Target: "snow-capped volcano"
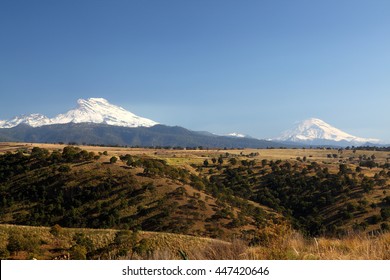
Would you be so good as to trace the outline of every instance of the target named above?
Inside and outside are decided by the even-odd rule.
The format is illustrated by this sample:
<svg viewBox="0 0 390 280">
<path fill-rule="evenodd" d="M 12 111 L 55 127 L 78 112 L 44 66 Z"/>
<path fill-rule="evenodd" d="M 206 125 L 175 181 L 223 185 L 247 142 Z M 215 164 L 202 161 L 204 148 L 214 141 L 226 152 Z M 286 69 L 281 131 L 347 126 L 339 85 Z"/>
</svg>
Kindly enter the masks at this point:
<svg viewBox="0 0 390 280">
<path fill-rule="evenodd" d="M 148 119 L 140 117 L 128 111 L 121 107 L 111 104 L 106 100 L 102 98 L 89 98 L 88 100 L 80 99 L 77 101 L 78 107 L 69 111 L 65 114 L 61 114 L 52 119 L 53 123 L 60 124 L 73 122 L 74 123 L 103 123 L 116 126 L 133 127 L 137 127 L 141 126 L 146 127 L 150 127 L 155 125 L 158 123 Z"/>
<path fill-rule="evenodd" d="M 56 117 L 50 119 L 43 115 L 39 114 L 24 115 L 16 117 L 9 121 L 0 121 L 0 128 L 9 128 L 14 127 L 22 123 L 35 127 L 54 124 L 79 123 L 102 123 L 115 126 L 132 127 L 150 127 L 158 124 L 157 122 L 144 118 L 138 116 L 118 106 L 110 104 L 106 99 L 100 98 L 90 98 L 88 99 L 80 99 L 77 101 L 78 105 L 76 108 L 71 110 L 66 113 L 57 115 Z"/>
<path fill-rule="evenodd" d="M 353 145 L 360 145 L 368 143 L 378 143 L 381 141 L 378 139 L 357 137 L 342 131 L 317 118 L 310 118 L 312 119 L 305 120 L 295 125 L 295 127 L 282 133 L 282 135 L 274 140 L 281 141 L 286 141 L 304 143 L 321 145 L 327 143 L 325 144 L 330 144 L 330 140 L 336 142 L 335 144 L 349 143 Z"/>
</svg>

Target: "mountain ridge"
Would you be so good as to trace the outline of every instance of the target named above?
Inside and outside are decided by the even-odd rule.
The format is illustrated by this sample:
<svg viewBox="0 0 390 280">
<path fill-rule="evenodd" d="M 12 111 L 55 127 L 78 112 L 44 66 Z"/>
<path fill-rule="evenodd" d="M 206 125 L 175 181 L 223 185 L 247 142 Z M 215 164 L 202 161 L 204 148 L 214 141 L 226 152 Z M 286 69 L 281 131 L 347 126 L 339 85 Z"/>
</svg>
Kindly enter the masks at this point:
<svg viewBox="0 0 390 280">
<path fill-rule="evenodd" d="M 327 145 L 331 144 L 344 146 L 353 145 L 376 144 L 380 143 L 380 139 L 358 137 L 347 133 L 335 127 L 334 127 L 320 119 L 316 118 L 312 118 L 305 120 L 298 123 L 292 128 L 283 132 L 279 137 L 272 139 L 274 141 L 290 142 L 297 143 L 319 145 Z"/>
<path fill-rule="evenodd" d="M 140 146 L 145 147 L 158 146 L 183 147 L 227 148 L 245 148 L 290 147 L 290 145 L 251 138 L 243 138 L 213 135 L 189 130 L 185 128 L 177 126 L 168 126 L 159 124 L 151 127 L 123 127 L 104 124 L 88 123 L 69 123 L 67 124 L 59 124 L 36 127 L 32 127 L 25 124 L 21 124 L 12 128 L 5 128 L 0 130 L 0 139 L 7 139 L 7 141 L 47 143 L 82 143 L 98 145 Z"/>
<path fill-rule="evenodd" d="M 114 127 L 139 128 L 150 128 L 160 124 L 150 119 L 138 116 L 127 110 L 119 106 L 111 104 L 105 98 L 90 98 L 86 99 L 78 99 L 76 107 L 66 112 L 51 118 L 41 114 L 34 114 L 17 116 L 10 120 L 0 120 L 0 130 L 16 128 L 12 131 L 0 132 L 0 139 L 13 139 L 16 141 L 30 141 L 29 139 L 34 137 L 18 134 L 22 130 L 17 126 L 24 125 L 34 128 L 71 124 L 89 124 L 108 125 Z M 182 141 L 167 141 L 170 143 L 180 142 L 182 146 L 190 146 L 194 143 L 212 143 L 209 141 L 193 141 L 194 137 L 198 138 L 201 136 L 216 139 L 212 137 L 219 137 L 236 138 L 238 142 L 243 139 L 242 143 L 247 143 L 248 139 L 252 139 L 249 147 L 265 146 L 263 144 L 253 143 L 253 140 L 278 142 L 286 146 L 302 145 L 305 146 L 338 146 L 342 147 L 353 145 L 359 146 L 364 145 L 383 145 L 379 139 L 358 137 L 347 133 L 317 118 L 311 118 L 296 124 L 293 128 L 284 132 L 278 137 L 265 140 L 257 139 L 245 134 L 235 132 L 223 135 L 219 135 L 208 132 L 193 132 L 196 134 L 191 135 L 192 139 L 187 144 Z M 92 140 L 100 138 L 100 135 L 82 136 L 85 132 L 77 133 L 78 137 L 71 140 L 79 143 L 81 138 L 86 138 Z M 153 143 L 160 145 L 167 142 L 165 137 L 172 136 L 166 135 L 157 137 L 155 134 Z M 115 135 L 118 142 L 113 144 L 120 145 L 122 144 L 127 145 L 134 140 L 123 140 L 121 135 Z M 41 135 L 35 138 L 38 140 L 47 139 L 47 137 Z M 67 134 L 56 138 L 67 139 Z M 221 146 L 214 141 L 210 146 Z M 143 137 L 151 132 L 142 131 Z M 56 131 L 56 128 L 44 130 L 47 131 Z M 33 134 L 41 130 L 30 130 Z M 160 142 L 156 139 L 162 139 L 162 137 L 166 140 Z M 231 142 L 221 141 L 231 146 Z M 72 126 L 68 126 L 67 129 L 72 129 Z M 108 138 L 113 138 L 113 135 L 109 135 Z M 172 134 L 179 137 L 175 132 Z M 18 135 L 16 138 L 11 135 Z M 70 131 L 64 132 L 62 133 L 70 133 Z M 71 135 L 75 135 L 73 130 Z M 271 146 L 275 147 L 274 142 Z M 149 140 L 143 139 L 149 143 Z M 182 131 L 187 136 L 186 132 Z M 242 147 L 240 143 L 238 146 Z"/>
<path fill-rule="evenodd" d="M 67 143 L 84 143 L 100 145 L 141 146 L 201 147 L 234 148 L 247 147 L 256 148 L 277 147 L 282 144 L 252 138 L 214 135 L 208 132 L 199 132 L 190 130 L 177 126 L 168 126 L 160 124 L 152 120 L 140 117 L 119 106 L 113 105 L 103 98 L 90 98 L 88 99 L 78 99 L 76 108 L 70 110 L 64 114 L 60 114 L 50 119 L 42 114 L 21 115 L 9 121 L 0 121 L 0 140 L 43 143 L 47 142 L 54 143 L 60 142 Z"/>
</svg>

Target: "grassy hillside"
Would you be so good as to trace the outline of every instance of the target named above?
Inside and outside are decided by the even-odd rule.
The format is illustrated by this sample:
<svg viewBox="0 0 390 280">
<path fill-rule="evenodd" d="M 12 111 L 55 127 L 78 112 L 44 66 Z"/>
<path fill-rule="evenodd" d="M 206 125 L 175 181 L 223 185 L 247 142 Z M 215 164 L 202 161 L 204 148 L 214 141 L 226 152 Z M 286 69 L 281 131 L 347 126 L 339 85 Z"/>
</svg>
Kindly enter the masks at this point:
<svg viewBox="0 0 390 280">
<path fill-rule="evenodd" d="M 390 259 L 390 233 L 385 233 L 379 236 L 373 236 L 361 234 L 355 234 L 336 239 L 326 238 L 310 238 L 304 237 L 300 234 L 285 227 L 279 227 L 271 232 L 266 229 L 268 240 L 260 245 L 250 246 L 241 240 L 234 240 L 230 242 L 178 234 L 150 232 L 133 232 L 124 230 L 98 229 L 83 229 L 73 228 L 17 226 L 13 225 L 0 225 L 0 259 L 131 259 L 135 260 L 139 259 L 164 260 L 174 259 L 209 260 L 222 260 L 226 259 L 237 260 L 281 259 L 326 260 L 332 259 L 359 260 L 377 260 Z"/>
<path fill-rule="evenodd" d="M 64 227 L 94 228 L 137 229 L 188 234 L 218 238 L 229 238 L 233 236 L 243 236 L 271 223 L 282 221 L 281 217 L 268 209 L 234 196 L 226 190 L 215 193 L 211 192 L 208 181 L 191 173 L 185 169 L 170 166 L 160 159 L 155 159 L 147 156 L 113 155 L 103 152 L 101 155 L 74 147 L 68 146 L 59 151 L 51 151 L 37 147 L 25 152 L 19 151 L 15 153 L 8 152 L 0 157 L 0 181 L 1 207 L 0 222 L 5 223 L 38 226 L 50 226 L 58 224 Z"/>
<path fill-rule="evenodd" d="M 132 250 L 118 254 L 122 245 L 111 243 L 115 239 L 127 244 L 134 239 L 133 233 L 142 231 L 183 234 L 199 237 L 215 238 L 224 244 L 240 245 L 240 252 L 245 258 L 360 258 L 359 254 L 365 257 L 361 248 L 351 248 L 360 242 L 379 253 L 377 257 L 370 254 L 369 258 L 389 258 L 381 249 L 388 240 L 388 232 L 390 225 L 389 164 L 390 154 L 386 149 L 379 151 L 371 148 L 335 150 L 316 149 L 214 150 L 153 149 L 136 149 L 112 147 L 79 147 L 45 144 L 2 143 L 0 147 L 0 223 L 7 224 L 52 227 L 57 224 L 66 232 L 68 228 L 90 228 L 111 230 L 111 241 L 105 243 L 104 255 L 95 252 L 100 245 L 90 246 L 74 234 L 68 237 L 67 245 L 56 250 L 69 253 L 74 246 L 79 245 L 89 252 L 88 258 L 115 258 L 128 257 Z M 152 246 L 154 252 L 165 254 L 166 258 L 197 257 L 188 248 L 183 256 L 177 249 L 164 253 Z M 3 248 L 6 255 L 10 234 L 3 229 Z M 53 258 L 57 254 L 49 253 L 38 253 L 42 257 Z M 38 241 L 41 252 L 45 252 L 44 244 L 50 241 Z M 156 258 L 149 255 L 142 255 L 138 258 Z M 342 254 L 343 244 L 349 244 Z M 336 252 L 333 257 L 328 250 Z M 12 258 L 18 258 L 12 253 Z"/>
<path fill-rule="evenodd" d="M 223 241 L 177 234 L 149 232 L 136 232 L 124 230 L 63 228 L 56 226 L 50 228 L 46 227 L 16 226 L 14 225 L 0 225 L 0 251 L 2 258 L 23 259 L 33 258 L 42 259 L 120 259 L 129 258 L 134 259 L 157 258 L 163 258 L 166 256 L 177 259 L 190 258 L 196 258 L 195 254 L 200 251 L 205 251 L 206 247 L 219 246 L 228 248 L 231 244 Z"/>
</svg>

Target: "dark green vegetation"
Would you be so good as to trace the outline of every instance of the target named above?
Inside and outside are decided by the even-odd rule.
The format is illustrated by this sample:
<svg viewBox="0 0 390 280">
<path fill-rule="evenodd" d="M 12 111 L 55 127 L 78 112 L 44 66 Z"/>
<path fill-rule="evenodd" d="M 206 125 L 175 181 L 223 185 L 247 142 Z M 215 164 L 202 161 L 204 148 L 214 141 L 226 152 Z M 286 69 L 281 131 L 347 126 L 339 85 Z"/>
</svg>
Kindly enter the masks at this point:
<svg viewBox="0 0 390 280">
<path fill-rule="evenodd" d="M 233 196 L 231 191 L 214 186 L 206 179 L 190 173 L 186 170 L 167 165 L 163 160 L 127 155 L 123 155 L 118 158 L 107 155 L 102 159 L 93 153 L 74 147 L 66 147 L 61 151 L 53 151 L 51 154 L 48 150 L 35 147 L 28 156 L 21 151 L 14 153 L 7 153 L 0 156 L 0 213 L 0 222 L 36 226 L 51 226 L 58 223 L 61 227 L 98 228 L 107 228 L 171 232 L 222 238 L 232 236 L 243 236 L 272 222 L 271 213 L 243 199 Z"/>
<path fill-rule="evenodd" d="M 161 125 L 157 125 L 149 128 L 143 127 L 131 128 L 89 123 L 77 124 L 72 124 L 55 125 L 51 125 L 34 128 L 23 124 L 13 128 L 0 129 L 0 140 L 9 141 L 44 143 L 56 143 L 60 142 L 67 143 L 87 143 L 97 145 L 141 146 L 144 147 L 166 146 L 175 147 L 196 147 L 200 146 L 207 147 L 233 148 L 248 147 L 259 148 L 289 146 L 268 141 L 246 138 L 240 138 L 217 136 L 210 133 L 196 132 L 180 127 L 172 127 Z"/>
<path fill-rule="evenodd" d="M 245 153 L 220 151 L 183 152 L 184 157 L 176 157 L 176 151 L 140 150 L 135 154 L 103 152 L 91 152 L 72 146 L 50 151 L 39 147 L 30 149 L 21 145 L 18 151 L 0 154 L 0 223 L 9 224 L 51 227 L 51 245 L 56 236 L 61 236 L 62 228 L 75 228 L 116 229 L 117 237 L 113 237 L 102 247 L 91 247 L 84 237 L 79 238 L 75 234 L 68 238 L 67 246 L 55 246 L 77 258 L 107 258 L 107 254 L 116 258 L 131 257 L 139 250 L 139 258 L 149 258 L 141 241 L 133 242 L 134 248 L 121 249 L 122 244 L 131 244 L 134 232 L 143 231 L 166 232 L 216 238 L 225 240 L 240 239 L 248 246 L 265 246 L 273 239 L 278 239 L 291 232 L 287 229 L 292 227 L 307 237 L 348 237 L 354 232 L 379 234 L 390 229 L 390 207 L 389 184 L 390 170 L 388 154 L 373 151 L 313 150 L 311 155 L 283 160 L 264 158 L 258 152 Z M 19 241 L 13 240 L 13 233 L 4 235 L 3 256 L 20 251 L 35 252 L 36 248 L 43 248 L 44 244 L 25 241 L 32 239 L 28 232 L 26 236 L 14 233 Z M 266 150 L 270 155 L 283 155 L 284 150 L 274 151 Z M 297 155 L 299 150 L 285 151 Z M 175 251 L 176 257 L 180 258 L 181 254 Z M 177 163 L 172 166 L 166 162 Z"/>
<path fill-rule="evenodd" d="M 372 160 L 374 166 L 381 170 L 372 177 L 364 175 L 360 166 L 367 166 L 365 160 L 360 160 L 360 165 L 353 171 L 348 164 L 339 164 L 337 173 L 331 173 L 328 167 L 322 167 L 316 162 L 307 163 L 297 162 L 293 165 L 288 161 L 283 162 L 279 160 L 270 162 L 264 161 L 260 167 L 253 161 L 243 161 L 241 166 L 236 167 L 228 166 L 218 174 L 210 176 L 210 181 L 215 185 L 232 190 L 234 195 L 262 204 L 274 209 L 290 220 L 296 228 L 309 235 L 314 236 L 347 234 L 352 230 L 378 230 L 388 228 L 390 208 L 390 196 L 386 195 L 389 188 L 387 184 L 390 176 L 389 164 L 378 165 Z M 369 168 L 375 168 L 370 163 Z"/>
</svg>

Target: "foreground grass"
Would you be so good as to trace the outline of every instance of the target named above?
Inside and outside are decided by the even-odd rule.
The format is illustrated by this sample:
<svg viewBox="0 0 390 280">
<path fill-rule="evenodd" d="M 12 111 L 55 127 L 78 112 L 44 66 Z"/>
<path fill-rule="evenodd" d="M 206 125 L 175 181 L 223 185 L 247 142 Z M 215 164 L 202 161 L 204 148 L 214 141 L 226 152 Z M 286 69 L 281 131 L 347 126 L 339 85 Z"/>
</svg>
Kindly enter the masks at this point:
<svg viewBox="0 0 390 280">
<path fill-rule="evenodd" d="M 249 249 L 247 252 L 248 259 L 264 259 L 317 260 L 386 260 L 390 259 L 390 233 L 384 233 L 377 236 L 371 236 L 364 234 L 351 234 L 340 239 L 322 238 L 304 238 L 300 233 L 292 232 L 288 235 L 271 242 L 268 246 L 254 247 Z"/>
<path fill-rule="evenodd" d="M 95 229 L 61 228 L 57 233 L 53 232 L 53 228 L 45 227 L 40 227 L 9 225 L 2 224 L 0 227 L 0 259 L 84 259 L 79 253 L 75 254 L 75 248 L 82 246 L 86 247 L 85 258 L 90 259 L 178 259 L 197 258 L 198 252 L 204 252 L 206 247 L 214 246 L 231 247 L 230 243 L 214 239 L 197 237 L 186 235 L 168 233 L 146 232 L 141 231 L 134 234 L 129 231 L 123 231 L 107 229 Z M 80 236 L 83 240 L 80 242 Z"/>
<path fill-rule="evenodd" d="M 260 245 L 250 246 L 239 240 L 228 242 L 206 238 L 202 238 L 185 235 L 149 232 L 140 232 L 136 235 L 130 235 L 130 239 L 119 238 L 123 232 L 115 230 L 79 229 L 61 228 L 59 232 L 53 232 L 53 228 L 41 227 L 33 227 L 9 225 L 0 225 L 0 249 L 1 259 L 137 259 L 190 259 L 197 260 L 246 259 L 250 260 L 265 259 L 308 260 L 356 260 L 360 259 L 371 260 L 385 260 L 390 259 L 390 233 L 385 233 L 375 236 L 352 234 L 341 239 L 315 238 L 305 238 L 300 234 L 292 230 L 281 231 L 274 235 L 268 235 Z M 84 238 L 84 243 L 79 243 L 75 237 L 80 237 Z"/>
</svg>

